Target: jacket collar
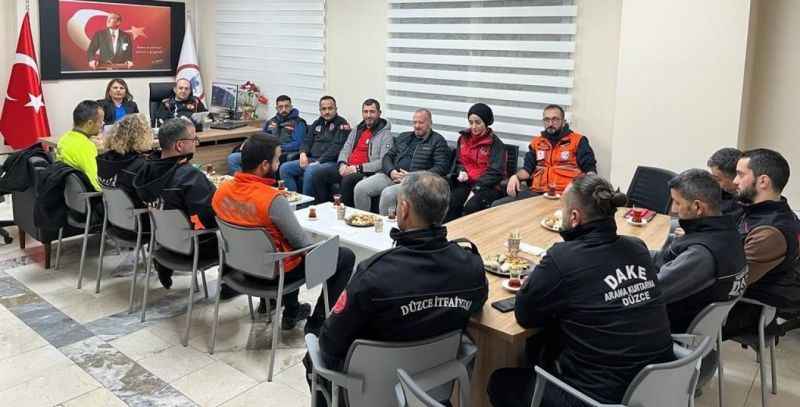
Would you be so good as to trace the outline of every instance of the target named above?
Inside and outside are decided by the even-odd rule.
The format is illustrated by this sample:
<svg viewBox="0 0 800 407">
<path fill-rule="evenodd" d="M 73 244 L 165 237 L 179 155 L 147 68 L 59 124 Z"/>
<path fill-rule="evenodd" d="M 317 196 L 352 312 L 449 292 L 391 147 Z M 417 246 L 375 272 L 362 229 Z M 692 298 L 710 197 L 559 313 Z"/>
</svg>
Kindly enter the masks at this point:
<svg viewBox="0 0 800 407">
<path fill-rule="evenodd" d="M 386 127 L 387 122 L 384 118 L 379 118 L 376 122 L 371 129 L 373 135 L 376 135 Z M 357 126 L 357 130 L 359 134 L 364 131 L 367 127 L 366 126 L 365 121 L 362 120 Z"/>
<path fill-rule="evenodd" d="M 616 222 L 614 218 L 607 218 L 594 221 L 579 225 L 569 230 L 561 231 L 560 234 L 565 241 L 580 240 L 590 243 L 598 244 L 613 241 L 618 239 Z"/>
<path fill-rule="evenodd" d="M 275 121 L 278 123 L 283 123 L 289 121 L 297 120 L 299 117 L 299 111 L 297 108 L 293 108 L 289 113 L 287 116 L 282 116 L 278 114 L 275 115 L 273 119 Z"/>
<path fill-rule="evenodd" d="M 427 229 L 421 229 L 409 231 L 402 231 L 397 228 L 393 228 L 390 232 L 390 237 L 395 241 L 397 246 L 407 247 L 413 249 L 434 248 L 441 247 L 447 244 L 447 229 L 443 226 L 434 226 Z"/>
<path fill-rule="evenodd" d="M 561 130 L 555 134 L 551 136 L 544 130 L 541 131 L 541 136 L 548 140 L 552 144 L 554 144 L 572 133 L 572 131 L 569 126 L 569 124 L 565 124 Z"/>
<path fill-rule="evenodd" d="M 494 140 L 494 135 L 493 130 L 488 126 L 486 131 L 483 135 L 476 137 L 471 133 L 470 129 L 461 130 L 460 134 L 467 143 L 468 144 L 473 146 L 486 145 L 492 144 Z"/>
<path fill-rule="evenodd" d="M 782 196 L 779 201 L 773 201 L 771 200 L 758 203 L 757 204 L 743 205 L 744 210 L 747 215 L 760 215 L 772 213 L 777 212 L 792 212 L 785 197 Z"/>
<path fill-rule="evenodd" d="M 268 186 L 276 186 L 276 180 L 272 178 L 263 178 L 253 174 L 239 171 L 234 174 L 234 178 L 236 182 L 247 183 L 262 183 Z"/>
<path fill-rule="evenodd" d="M 692 219 L 680 219 L 679 223 L 686 233 L 687 234 L 728 230 L 735 231 L 736 227 L 732 218 L 726 215 L 722 215 L 718 216 L 711 216 Z"/>
</svg>

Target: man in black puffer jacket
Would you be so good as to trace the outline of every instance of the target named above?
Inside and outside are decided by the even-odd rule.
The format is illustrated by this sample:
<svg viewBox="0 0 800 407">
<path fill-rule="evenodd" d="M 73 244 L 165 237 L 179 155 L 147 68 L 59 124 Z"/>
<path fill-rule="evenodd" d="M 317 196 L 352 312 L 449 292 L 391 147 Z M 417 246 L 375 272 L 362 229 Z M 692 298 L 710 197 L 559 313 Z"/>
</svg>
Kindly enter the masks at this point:
<svg viewBox="0 0 800 407">
<path fill-rule="evenodd" d="M 414 114 L 412 119 L 413 131 L 403 133 L 396 137 L 394 144 L 384 156 L 382 160 L 382 170 L 359 183 L 357 193 L 364 191 L 369 197 L 380 196 L 379 207 L 379 213 L 386 216 L 390 208 L 395 208 L 397 204 L 397 195 L 401 182 L 406 175 L 415 171 L 428 171 L 443 177 L 447 176 L 451 163 L 451 151 L 445 139 L 438 133 L 432 130 L 432 119 L 431 112 L 426 109 L 418 109 Z"/>
<path fill-rule="evenodd" d="M 438 336 L 451 331 L 465 329 L 471 316 L 481 310 L 488 296 L 488 285 L 481 258 L 473 244 L 467 242 L 465 247 L 457 241 L 448 241 L 446 229 L 441 224 L 448 207 L 449 189 L 447 181 L 439 175 L 422 171 L 408 174 L 401 185 L 398 208 L 398 228 L 391 231 L 397 246 L 360 263 L 347 288 L 343 291 L 322 328 L 319 339 L 323 360 L 328 368 L 340 370 L 351 344 L 357 339 L 400 342 L 421 340 Z"/>
</svg>

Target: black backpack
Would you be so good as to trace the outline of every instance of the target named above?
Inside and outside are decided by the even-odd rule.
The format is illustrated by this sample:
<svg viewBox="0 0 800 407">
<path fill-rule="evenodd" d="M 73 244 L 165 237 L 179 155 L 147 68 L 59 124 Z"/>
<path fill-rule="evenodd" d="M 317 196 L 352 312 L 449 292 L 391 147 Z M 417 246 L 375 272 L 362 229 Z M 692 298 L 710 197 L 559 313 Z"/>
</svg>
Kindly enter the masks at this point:
<svg viewBox="0 0 800 407">
<path fill-rule="evenodd" d="M 6 159 L 0 167 L 0 191 L 9 192 L 21 192 L 26 190 L 33 185 L 33 169 L 30 162 L 32 157 L 40 157 L 45 161 L 35 160 L 46 168 L 52 161 L 49 155 L 44 150 L 41 143 L 36 143 L 26 149 L 12 153 Z"/>
</svg>

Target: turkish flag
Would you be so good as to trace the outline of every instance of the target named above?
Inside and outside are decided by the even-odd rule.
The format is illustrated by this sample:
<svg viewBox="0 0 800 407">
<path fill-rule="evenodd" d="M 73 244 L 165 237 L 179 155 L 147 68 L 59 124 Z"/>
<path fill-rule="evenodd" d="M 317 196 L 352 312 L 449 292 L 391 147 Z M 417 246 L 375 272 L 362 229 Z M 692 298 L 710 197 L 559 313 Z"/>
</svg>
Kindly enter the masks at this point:
<svg viewBox="0 0 800 407">
<path fill-rule="evenodd" d="M 4 135 L 5 144 L 9 145 L 16 149 L 26 148 L 35 143 L 38 138 L 51 136 L 49 128 L 46 110 L 44 103 L 38 66 L 32 37 L 28 12 L 26 13 L 22 24 L 15 57 L 11 72 L 7 93 L 0 120 L 0 131 Z"/>
</svg>

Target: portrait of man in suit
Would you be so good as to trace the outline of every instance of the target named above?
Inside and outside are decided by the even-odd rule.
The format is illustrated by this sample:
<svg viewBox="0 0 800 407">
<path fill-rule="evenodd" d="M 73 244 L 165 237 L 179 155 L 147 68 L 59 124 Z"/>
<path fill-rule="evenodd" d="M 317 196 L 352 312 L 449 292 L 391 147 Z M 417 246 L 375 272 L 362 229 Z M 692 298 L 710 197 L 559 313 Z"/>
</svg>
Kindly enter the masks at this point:
<svg viewBox="0 0 800 407">
<path fill-rule="evenodd" d="M 124 64 L 130 69 L 133 65 L 133 41 L 130 34 L 123 32 L 120 28 L 122 17 L 119 13 L 112 13 L 107 16 L 106 29 L 95 31 L 87 51 L 87 56 L 89 67 L 95 70 L 99 65 L 106 64 Z"/>
</svg>

